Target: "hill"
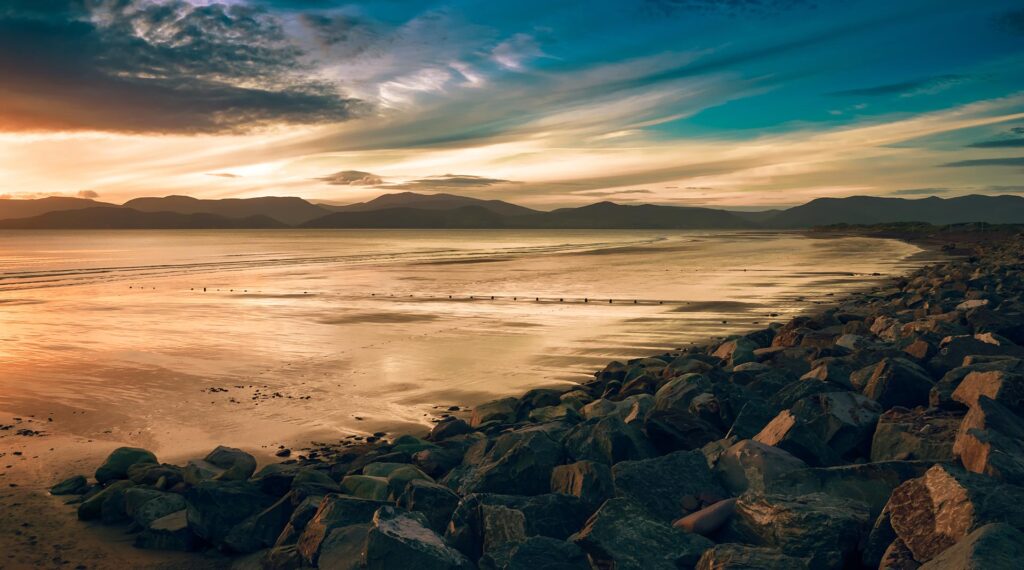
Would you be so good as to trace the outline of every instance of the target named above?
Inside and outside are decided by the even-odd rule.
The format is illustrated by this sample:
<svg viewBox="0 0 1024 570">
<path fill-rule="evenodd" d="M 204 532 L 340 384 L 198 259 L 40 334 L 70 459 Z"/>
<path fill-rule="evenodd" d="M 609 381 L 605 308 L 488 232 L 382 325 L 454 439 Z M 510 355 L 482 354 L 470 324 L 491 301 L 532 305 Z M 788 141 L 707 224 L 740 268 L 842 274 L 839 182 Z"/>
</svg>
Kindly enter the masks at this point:
<svg viewBox="0 0 1024 570">
<path fill-rule="evenodd" d="M 170 212 L 182 214 L 213 214 L 230 218 L 244 218 L 254 216 L 266 216 L 287 225 L 298 225 L 329 213 L 329 210 L 297 197 L 264 197 L 244 199 L 198 199 L 186 196 L 175 196 L 139 198 L 125 203 L 125 207 L 145 212 Z"/>
<path fill-rule="evenodd" d="M 437 228 L 442 229 L 465 228 L 481 229 L 505 227 L 505 219 L 497 213 L 479 206 L 465 206 L 447 210 L 437 210 L 402 207 L 350 212 L 337 212 L 305 223 L 301 227 L 310 228 L 379 228 L 424 229 Z"/>
<path fill-rule="evenodd" d="M 609 202 L 602 202 L 578 208 L 568 208 L 556 210 L 513 221 L 512 226 L 521 221 L 524 227 L 559 229 L 731 229 L 756 228 L 756 224 L 727 211 L 704 208 L 646 205 L 627 206 Z"/>
<path fill-rule="evenodd" d="M 414 208 L 422 210 L 447 210 L 470 206 L 481 207 L 503 216 L 519 216 L 539 213 L 538 211 L 499 200 L 485 200 L 443 193 L 435 194 L 421 194 L 409 192 L 382 195 L 370 201 L 341 206 L 320 205 L 325 208 L 340 212 L 358 212 L 396 208 Z"/>
<path fill-rule="evenodd" d="M 65 197 L 45 197 L 47 198 L 22 200 L 16 199 L 0 199 L 0 220 L 26 218 L 35 216 L 54 211 L 104 207 L 109 208 L 116 208 L 120 206 L 88 199 Z"/>
<path fill-rule="evenodd" d="M 919 222 L 937 225 L 977 222 L 1004 224 L 1024 222 L 1024 197 L 1008 195 L 995 196 L 969 195 L 945 199 L 933 196 L 921 199 L 910 199 L 858 196 L 843 198 L 819 198 L 805 204 L 788 209 L 764 221 L 764 225 L 771 228 L 796 228 L 843 224 L 858 224 L 863 225 L 905 222 Z"/>
<path fill-rule="evenodd" d="M 245 218 L 230 218 L 207 213 L 191 214 L 182 214 L 171 212 L 142 212 L 128 208 L 97 207 L 74 210 L 66 210 L 50 212 L 33 217 L 0 221 L 0 229 L 269 229 L 287 227 L 283 224 L 266 216 L 253 216 Z"/>
</svg>

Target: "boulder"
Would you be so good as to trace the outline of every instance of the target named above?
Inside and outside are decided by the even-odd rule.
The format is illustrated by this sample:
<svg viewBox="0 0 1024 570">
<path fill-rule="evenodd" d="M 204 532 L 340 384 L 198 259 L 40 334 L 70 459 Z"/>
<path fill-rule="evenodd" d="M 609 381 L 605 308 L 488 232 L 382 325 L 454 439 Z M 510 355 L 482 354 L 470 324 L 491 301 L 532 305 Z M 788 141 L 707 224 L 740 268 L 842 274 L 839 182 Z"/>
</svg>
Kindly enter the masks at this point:
<svg viewBox="0 0 1024 570">
<path fill-rule="evenodd" d="M 89 485 L 85 477 L 81 475 L 76 475 L 62 481 L 51 487 L 49 491 L 51 495 L 59 496 L 66 495 L 81 495 L 88 491 Z"/>
<path fill-rule="evenodd" d="M 127 489 L 125 493 L 125 511 L 140 528 L 148 528 L 152 522 L 173 513 L 185 510 L 187 505 L 182 495 L 135 487 Z"/>
<path fill-rule="evenodd" d="M 474 408 L 470 421 L 470 427 L 477 428 L 486 423 L 492 422 L 496 422 L 501 424 L 514 423 L 516 418 L 516 411 L 519 404 L 519 399 L 512 397 L 507 397 L 482 404 Z"/>
<path fill-rule="evenodd" d="M 838 455 L 847 460 L 868 456 L 870 452 L 871 440 L 877 422 L 882 410 L 878 403 L 862 395 L 850 392 L 829 392 L 814 395 L 799 401 L 792 408 L 793 415 L 805 426 Z"/>
<path fill-rule="evenodd" d="M 762 347 L 749 338 L 741 337 L 737 337 L 720 344 L 712 354 L 712 355 L 725 361 L 728 366 L 734 366 L 756 361 L 754 350 Z"/>
<path fill-rule="evenodd" d="M 982 526 L 968 535 L 921 567 L 922 570 L 1014 570 L 1021 567 L 1021 562 L 1024 557 L 1024 533 L 1007 524 L 995 523 Z"/>
<path fill-rule="evenodd" d="M 834 451 L 808 426 L 790 410 L 783 410 L 760 432 L 752 439 L 759 443 L 780 448 L 812 466 L 824 466 L 838 464 L 840 460 L 838 454 Z"/>
<path fill-rule="evenodd" d="M 87 496 L 78 506 L 77 515 L 78 519 L 82 521 L 96 520 L 101 518 L 104 510 L 104 505 L 109 499 L 119 500 L 118 497 L 123 498 L 123 492 L 135 485 L 129 480 L 120 480 L 114 482 L 91 496 Z M 113 512 L 114 509 L 108 508 L 108 512 Z"/>
<path fill-rule="evenodd" d="M 955 439 L 953 451 L 967 470 L 988 475 L 997 479 L 1016 484 L 1024 484 L 1024 420 L 1002 404 L 984 395 L 980 395 L 963 420 Z"/>
<path fill-rule="evenodd" d="M 969 407 L 976 404 L 980 396 L 985 396 L 1012 410 L 1017 413 L 1024 411 L 1024 375 L 999 370 L 983 372 L 978 371 L 967 374 L 951 395 L 952 399 Z"/>
<path fill-rule="evenodd" d="M 776 548 L 793 557 L 810 557 L 811 567 L 841 570 L 844 566 L 856 564 L 858 545 L 869 524 L 868 507 L 862 503 L 818 493 L 796 496 L 749 493 L 740 496 L 736 504 L 736 512 L 730 523 L 730 530 L 744 542 Z"/>
<path fill-rule="evenodd" d="M 325 538 L 335 529 L 352 525 L 369 524 L 378 508 L 387 505 L 384 502 L 333 494 L 325 496 L 316 513 L 306 525 L 298 541 L 298 549 L 306 563 L 315 564 L 318 560 Z"/>
<path fill-rule="evenodd" d="M 872 520 L 879 515 L 894 489 L 907 480 L 921 476 L 934 464 L 929 461 L 882 461 L 884 462 L 843 465 L 830 467 L 799 469 L 783 474 L 772 487 L 793 494 L 823 493 L 833 496 L 862 502 L 868 506 Z"/>
<path fill-rule="evenodd" d="M 649 511 L 653 519 L 669 523 L 683 514 L 683 502 L 712 502 L 725 497 L 725 492 L 715 480 L 702 452 L 696 450 L 675 452 L 664 456 L 643 460 L 621 462 L 612 467 L 612 476 L 616 496 L 627 498 Z"/>
<path fill-rule="evenodd" d="M 141 448 L 121 447 L 116 449 L 109 455 L 101 466 L 95 471 L 95 478 L 102 486 L 111 481 L 128 478 L 128 471 L 131 466 L 140 463 L 158 463 L 156 456 L 151 452 Z"/>
<path fill-rule="evenodd" d="M 933 380 L 927 371 L 910 360 L 899 358 L 884 358 L 874 368 L 871 376 L 863 390 L 864 395 L 876 401 L 886 410 L 896 406 L 911 408 L 918 406 L 927 406 L 929 401 L 929 393 L 934 384 Z"/>
<path fill-rule="evenodd" d="M 276 498 L 261 491 L 258 486 L 248 482 L 238 481 L 204 481 L 189 489 L 186 494 L 188 525 L 197 536 L 214 544 L 220 544 L 236 526 L 248 518 L 266 509 L 276 502 Z"/>
<path fill-rule="evenodd" d="M 913 559 L 913 555 L 904 543 L 898 537 L 888 545 L 883 553 L 878 566 L 879 570 L 916 570 L 921 565 Z"/>
<path fill-rule="evenodd" d="M 455 417 L 451 417 L 444 421 L 441 421 L 434 426 L 429 433 L 426 438 L 429 441 L 435 442 L 472 432 L 473 428 L 464 420 Z"/>
<path fill-rule="evenodd" d="M 128 468 L 128 479 L 139 485 L 160 486 L 161 489 L 167 489 L 175 485 L 183 480 L 183 470 L 180 466 L 166 464 L 136 463 Z"/>
<path fill-rule="evenodd" d="M 364 553 L 369 532 L 370 524 L 355 524 L 333 529 L 323 541 L 318 561 L 318 568 L 334 570 L 355 570 L 364 568 Z M 300 552 L 298 561 L 302 561 Z"/>
<path fill-rule="evenodd" d="M 780 410 L 765 400 L 755 399 L 746 402 L 740 410 L 725 437 L 734 437 L 738 439 L 749 439 L 755 436 L 769 423 L 776 417 Z"/>
<path fill-rule="evenodd" d="M 574 496 L 596 507 L 612 496 L 614 492 L 611 470 L 607 465 L 593 461 L 583 460 L 571 464 L 558 466 L 553 469 L 551 479 L 551 492 Z"/>
<path fill-rule="evenodd" d="M 736 499 L 730 498 L 712 504 L 698 511 L 692 513 L 674 522 L 672 526 L 686 532 L 709 536 L 723 526 L 735 512 Z"/>
<path fill-rule="evenodd" d="M 584 550 L 595 567 L 612 567 L 618 570 L 674 570 L 681 567 L 692 567 L 699 559 L 702 553 L 714 544 L 700 535 L 684 533 L 672 528 L 667 524 L 651 517 L 643 506 L 627 498 L 615 498 L 607 501 L 594 515 L 579 532 L 571 536 L 569 540 Z"/>
<path fill-rule="evenodd" d="M 499 570 L 589 570 L 590 566 L 585 553 L 573 543 L 541 536 L 534 536 L 517 543 L 511 543 L 496 551 L 488 553 L 480 563 L 480 568 Z"/>
<path fill-rule="evenodd" d="M 893 408 L 880 416 L 872 439 L 870 457 L 872 462 L 894 460 L 950 461 L 953 457 L 953 441 L 962 417 L 959 413 L 936 410 L 910 410 L 903 408 Z"/>
<path fill-rule="evenodd" d="M 577 423 L 581 421 L 582 417 L 573 406 L 562 404 L 552 406 L 548 406 L 534 409 L 529 412 L 528 417 L 529 421 L 536 423 L 558 422 Z"/>
<path fill-rule="evenodd" d="M 428 522 L 428 526 L 436 532 L 444 532 L 460 500 L 457 494 L 445 486 L 426 480 L 414 479 L 409 482 L 397 502 L 398 506 L 405 508 L 410 511 L 423 513 Z"/>
<path fill-rule="evenodd" d="M 388 570 L 396 568 L 413 568 L 425 570 L 449 570 L 461 568 L 469 569 L 474 567 L 473 563 L 460 552 L 448 546 L 439 535 L 429 529 L 425 516 L 420 513 L 405 512 L 390 506 L 383 506 L 375 513 L 367 535 L 364 553 L 366 570 Z"/>
<path fill-rule="evenodd" d="M 340 485 L 342 491 L 355 497 L 378 501 L 382 501 L 387 500 L 390 492 L 387 478 L 381 477 L 362 475 L 350 475 L 343 478 Z"/>
<path fill-rule="evenodd" d="M 655 456 L 657 452 L 640 428 L 632 424 L 627 424 L 615 414 L 578 424 L 565 438 L 564 443 L 567 455 L 574 460 L 590 460 L 612 465 L 621 461 L 647 458 Z"/>
<path fill-rule="evenodd" d="M 543 430 L 535 428 L 526 428 L 521 430 L 505 433 L 495 439 L 490 447 L 484 446 L 477 450 L 483 454 L 478 461 L 467 461 L 457 474 L 454 470 L 443 482 L 463 495 L 482 492 L 532 495 L 549 492 L 551 474 L 555 466 L 561 464 L 564 456 L 562 446 Z"/>
<path fill-rule="evenodd" d="M 138 548 L 153 550 L 182 551 L 192 551 L 198 549 L 201 541 L 193 534 L 188 525 L 186 511 L 183 509 L 152 521 L 135 537 L 134 546 Z"/>
<path fill-rule="evenodd" d="M 325 496 L 310 496 L 303 497 L 296 505 L 287 524 L 275 541 L 275 546 L 282 546 L 295 544 L 311 519 L 315 516 Z"/>
<path fill-rule="evenodd" d="M 719 439 L 723 436 L 722 429 L 688 411 L 672 410 L 651 410 L 644 419 L 643 429 L 648 439 L 659 452 L 668 453 L 673 451 L 697 449 L 712 441 Z"/>
<path fill-rule="evenodd" d="M 928 367 L 935 372 L 940 375 L 962 365 L 965 358 L 969 356 L 982 355 L 1006 356 L 1018 358 L 1024 358 L 1024 349 L 1006 338 L 994 333 L 981 333 L 983 334 L 949 336 L 942 339 L 938 353 L 928 361 Z"/>
<path fill-rule="evenodd" d="M 751 440 L 742 440 L 729 447 L 720 457 L 715 465 L 715 471 L 723 485 L 730 493 L 738 495 L 749 489 L 760 492 L 769 491 L 790 472 L 807 468 L 806 463 L 782 449 Z"/>
<path fill-rule="evenodd" d="M 787 556 L 777 549 L 739 544 L 719 544 L 704 552 L 696 566 L 696 570 L 808 570 L 808 561 L 802 558 Z"/>
<path fill-rule="evenodd" d="M 293 497 L 289 495 L 281 498 L 271 506 L 260 512 L 249 517 L 233 528 L 223 540 L 224 545 L 228 550 L 238 553 L 251 553 L 274 545 L 289 523 L 295 508 Z"/>
<path fill-rule="evenodd" d="M 205 457 L 204 461 L 223 470 L 216 478 L 225 481 L 243 481 L 249 479 L 256 470 L 257 462 L 252 455 L 239 449 L 223 446 L 218 446 Z"/>
</svg>

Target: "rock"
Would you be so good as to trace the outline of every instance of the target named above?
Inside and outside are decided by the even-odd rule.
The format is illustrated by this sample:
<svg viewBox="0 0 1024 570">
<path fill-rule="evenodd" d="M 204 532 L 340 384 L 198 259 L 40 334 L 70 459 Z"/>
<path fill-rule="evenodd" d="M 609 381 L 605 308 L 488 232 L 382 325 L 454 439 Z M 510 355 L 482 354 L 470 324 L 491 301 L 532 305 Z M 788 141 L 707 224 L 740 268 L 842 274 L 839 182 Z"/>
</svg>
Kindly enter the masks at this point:
<svg viewBox="0 0 1024 570">
<path fill-rule="evenodd" d="M 673 527 L 689 533 L 694 533 L 706 536 L 711 535 L 727 522 L 734 513 L 736 499 L 731 498 L 717 502 L 698 511 L 692 513 L 674 522 Z"/>
<path fill-rule="evenodd" d="M 812 466 L 826 466 L 840 463 L 840 457 L 820 439 L 816 433 L 789 410 L 783 410 L 760 432 L 752 440 L 763 444 L 780 448 Z"/>
<path fill-rule="evenodd" d="M 943 374 L 955 368 L 963 365 L 964 358 L 968 356 L 983 355 L 1011 356 L 1018 358 L 1024 357 L 1024 349 L 1006 338 L 994 333 L 982 333 L 984 334 L 950 336 L 943 339 L 940 344 L 939 352 L 928 363 L 929 368 L 939 374 Z"/>
<path fill-rule="evenodd" d="M 736 502 L 736 513 L 730 524 L 731 530 L 745 542 L 778 548 L 785 554 L 796 557 L 810 556 L 812 567 L 840 569 L 856 560 L 858 544 L 869 523 L 868 506 L 858 502 L 818 493 L 799 496 L 767 495 L 747 492 Z"/>
<path fill-rule="evenodd" d="M 824 493 L 833 496 L 862 502 L 868 506 L 872 519 L 878 516 L 895 488 L 907 480 L 922 476 L 934 463 L 927 461 L 886 461 L 875 463 L 855 464 L 821 468 L 807 468 L 783 474 L 772 488 L 792 494 Z"/>
<path fill-rule="evenodd" d="M 648 439 L 660 453 L 668 453 L 673 451 L 697 449 L 712 441 L 719 439 L 723 436 L 722 431 L 714 425 L 687 411 L 671 410 L 652 410 L 645 417 L 643 427 Z"/>
<path fill-rule="evenodd" d="M 1021 567 L 1021 561 L 1024 557 L 1024 533 L 1006 524 L 996 523 L 980 527 L 922 566 L 921 570 L 1014 570 Z"/>
<path fill-rule="evenodd" d="M 148 489 L 136 488 L 130 488 L 125 490 L 125 510 L 127 515 L 131 517 L 140 528 L 148 528 L 152 522 L 176 512 L 186 510 L 186 500 L 179 494 L 163 492 Z"/>
<path fill-rule="evenodd" d="M 729 366 L 734 366 L 756 361 L 754 350 L 762 347 L 750 339 L 742 337 L 738 337 L 727 341 L 719 345 L 712 355 L 721 359 L 727 362 Z"/>
<path fill-rule="evenodd" d="M 902 541 L 896 537 L 885 550 L 879 562 L 879 570 L 916 570 L 921 565 L 913 559 L 913 555 Z"/>
<path fill-rule="evenodd" d="M 1024 419 L 1014 413 L 1008 408 L 984 395 L 980 395 L 965 417 L 957 433 L 953 448 L 953 452 L 968 471 L 988 475 L 997 479 L 1016 484 L 1024 483 Z"/>
<path fill-rule="evenodd" d="M 902 408 L 894 408 L 880 415 L 872 441 L 870 457 L 872 462 L 895 460 L 905 460 L 948 461 L 953 458 L 953 440 L 960 424 L 961 418 L 960 413 L 923 410 L 909 410 Z"/>
<path fill-rule="evenodd" d="M 79 520 L 84 521 L 95 520 L 102 517 L 104 503 L 111 498 L 115 498 L 129 488 L 135 486 L 132 482 L 125 480 L 120 480 L 112 483 L 95 494 L 86 498 L 78 507 L 77 514 Z"/>
<path fill-rule="evenodd" d="M 64 480 L 57 484 L 51 487 L 49 491 L 51 495 L 59 496 L 68 495 L 80 495 L 85 493 L 88 489 L 89 485 L 85 477 L 81 475 L 77 475 Z"/>
<path fill-rule="evenodd" d="M 700 535 L 683 533 L 658 520 L 651 518 L 646 509 L 628 498 L 615 498 L 607 501 L 579 532 L 570 537 L 570 541 L 576 544 L 587 553 L 595 567 L 612 567 L 618 570 L 674 570 L 680 567 L 693 567 L 704 551 L 714 544 Z"/>
<path fill-rule="evenodd" d="M 776 549 L 738 544 L 719 544 L 704 552 L 696 566 L 696 570 L 807 570 L 808 564 L 806 559 L 787 556 Z"/>
<path fill-rule="evenodd" d="M 135 537 L 134 546 L 138 548 L 153 550 L 180 551 L 192 551 L 199 548 L 199 540 L 192 532 L 188 526 L 186 510 L 182 509 L 152 521 Z"/>
<path fill-rule="evenodd" d="M 311 495 L 326 495 L 326 494 L 340 491 L 340 485 L 333 480 L 326 472 L 320 470 L 309 468 L 301 468 L 292 480 L 291 489 L 299 499 Z"/>
<path fill-rule="evenodd" d="M 123 486 L 112 485 L 107 488 L 108 492 L 107 497 L 102 503 L 100 517 L 102 523 L 109 525 L 127 521 L 129 518 L 126 502 L 125 493 L 135 485 Z"/>
<path fill-rule="evenodd" d="M 486 423 L 493 422 L 497 422 L 503 424 L 514 423 L 516 418 L 516 411 L 519 404 L 519 400 L 512 397 L 508 397 L 481 404 L 474 409 L 470 422 L 470 427 L 477 428 Z"/>
<path fill-rule="evenodd" d="M 143 485 L 156 486 L 161 479 L 164 481 L 163 488 L 169 488 L 183 480 L 183 472 L 182 468 L 174 465 L 164 464 L 138 463 L 128 467 L 128 479 L 139 485 Z"/>
<path fill-rule="evenodd" d="M 333 570 L 356 570 L 364 567 L 366 544 L 370 528 L 370 523 L 349 525 L 331 530 L 329 534 L 323 543 L 318 561 L 318 567 Z"/>
<path fill-rule="evenodd" d="M 409 456 L 422 451 L 430 449 L 436 449 L 437 445 L 422 439 L 409 435 L 402 435 L 394 439 L 390 447 L 392 453 L 406 454 Z"/>
<path fill-rule="evenodd" d="M 480 509 L 480 521 L 483 541 L 482 548 L 484 553 L 492 552 L 510 543 L 518 543 L 523 541 L 527 538 L 526 531 L 526 517 L 522 511 L 501 505 L 481 504 Z"/>
<path fill-rule="evenodd" d="M 649 511 L 654 519 L 669 523 L 679 517 L 683 513 L 682 504 L 684 498 L 699 498 L 703 497 L 720 499 L 725 497 L 725 491 L 715 481 L 702 453 L 698 451 L 681 451 L 650 459 L 620 462 L 611 468 L 616 497 L 628 498 Z"/>
<path fill-rule="evenodd" d="M 584 460 L 567 465 L 558 466 L 553 469 L 551 480 L 551 492 L 574 496 L 596 507 L 612 496 L 614 492 L 611 470 L 606 464 Z"/>
<path fill-rule="evenodd" d="M 447 570 L 461 568 L 473 568 L 473 564 L 460 552 L 446 545 L 440 536 L 428 528 L 427 522 L 423 514 L 403 512 L 394 507 L 384 506 L 375 513 L 366 540 L 365 555 L 365 568 L 370 569 L 389 570 L 395 568 L 413 568 L 425 570 Z"/>
<path fill-rule="evenodd" d="M 390 492 L 388 480 L 384 477 L 378 477 L 362 475 L 350 475 L 342 479 L 340 486 L 343 492 L 360 498 L 378 501 L 383 501 L 387 500 Z"/>
<path fill-rule="evenodd" d="M 814 395 L 799 401 L 792 407 L 792 413 L 805 426 L 842 458 L 850 460 L 860 457 L 867 457 L 870 453 L 871 441 L 875 426 L 882 411 L 879 404 L 862 395 L 850 392 L 831 392 Z"/>
<path fill-rule="evenodd" d="M 433 442 L 441 441 L 453 437 L 472 432 L 473 428 L 463 420 L 454 417 L 446 421 L 441 421 L 432 428 L 426 439 Z"/>
<path fill-rule="evenodd" d="M 221 544 L 235 526 L 241 523 L 246 519 L 268 508 L 276 501 L 275 497 L 265 494 L 254 484 L 242 481 L 204 481 L 189 489 L 186 494 L 188 525 L 197 536 L 214 544 Z"/>
<path fill-rule="evenodd" d="M 229 550 L 238 553 L 251 553 L 274 545 L 288 524 L 292 516 L 295 506 L 291 496 L 285 496 L 266 509 L 246 519 L 232 529 L 225 538 L 223 542 L 225 547 Z"/>
<path fill-rule="evenodd" d="M 276 496 L 284 496 L 292 487 L 293 482 L 300 472 L 309 469 L 296 464 L 289 464 L 271 463 L 259 470 L 252 478 L 252 482 L 258 485 L 263 492 Z"/>
<path fill-rule="evenodd" d="M 424 473 L 417 467 L 410 465 L 404 465 L 393 470 L 387 475 L 388 489 L 388 499 L 394 501 L 405 491 L 407 485 L 413 480 L 425 481 L 433 483 L 433 479 Z"/>
<path fill-rule="evenodd" d="M 1024 489 L 999 484 L 990 478 L 972 473 L 950 466 L 940 464 L 932 467 L 922 477 L 906 481 L 894 490 L 885 508 L 889 512 L 891 524 L 897 535 L 911 551 L 918 562 L 927 562 L 975 530 L 991 522 L 1006 522 L 1020 529 L 1024 524 L 1024 514 L 1020 513 L 1018 505 L 1024 502 Z"/>
<path fill-rule="evenodd" d="M 733 494 L 741 494 L 749 489 L 760 492 L 769 491 L 789 473 L 807 468 L 807 464 L 784 450 L 751 440 L 742 440 L 729 447 L 720 457 L 715 465 L 715 471 L 727 490 Z"/>
<path fill-rule="evenodd" d="M 275 546 L 282 546 L 295 544 L 311 519 L 315 516 L 324 497 L 310 495 L 300 500 L 293 510 L 290 518 L 287 524 L 275 541 Z"/>
<path fill-rule="evenodd" d="M 516 413 L 518 419 L 525 419 L 531 412 L 541 408 L 548 407 L 557 406 L 561 404 L 561 396 L 566 391 L 562 389 L 540 388 L 536 388 L 528 391 L 518 399 Z"/>
<path fill-rule="evenodd" d="M 397 501 L 398 506 L 405 508 L 410 511 L 423 513 L 428 522 L 428 526 L 436 532 L 442 533 L 447 526 L 460 500 L 459 496 L 447 487 L 429 481 L 416 479 L 409 482 L 404 491 Z"/>
<path fill-rule="evenodd" d="M 204 458 L 206 462 L 224 470 L 215 478 L 226 481 L 243 481 L 249 479 L 256 470 L 257 463 L 254 457 L 250 454 L 238 449 L 224 446 L 218 446 Z"/>
<path fill-rule="evenodd" d="M 554 406 L 548 406 L 534 409 L 529 412 L 528 417 L 529 421 L 536 423 L 558 422 L 577 423 L 582 420 L 582 416 L 571 406 L 562 404 Z"/>
<path fill-rule="evenodd" d="M 303 567 L 302 558 L 294 544 L 277 546 L 266 551 L 260 559 L 259 564 L 260 570 L 297 570 Z M 348 570 L 353 567 L 339 567 Z"/>
<path fill-rule="evenodd" d="M 588 420 L 572 429 L 564 440 L 565 449 L 569 457 L 574 460 L 589 460 L 601 462 L 610 465 L 626 460 L 652 457 L 658 454 L 639 427 L 626 423 L 615 414 L 594 420 Z"/>
<path fill-rule="evenodd" d="M 585 553 L 577 545 L 564 541 L 541 536 L 527 537 L 523 542 L 510 544 L 499 553 L 489 553 L 481 562 L 480 567 L 498 570 L 589 570 L 590 566 Z"/>
<path fill-rule="evenodd" d="M 216 480 L 222 474 L 227 470 L 202 460 L 189 460 L 186 464 L 182 472 L 183 480 L 189 485 L 194 486 L 199 484 L 204 481 Z"/>
<path fill-rule="evenodd" d="M 561 445 L 542 430 L 528 428 L 503 434 L 496 438 L 477 465 L 463 465 L 464 470 L 457 474 L 453 471 L 444 482 L 462 495 L 482 492 L 533 495 L 547 492 L 550 487 L 550 479 L 553 468 L 562 463 L 563 453 Z"/>
<path fill-rule="evenodd" d="M 918 406 L 927 406 L 929 401 L 929 393 L 934 384 L 933 380 L 926 370 L 909 360 L 901 358 L 885 358 L 876 365 L 869 380 L 863 391 L 864 395 L 876 401 L 886 410 L 896 406 L 911 408 Z"/>
<path fill-rule="evenodd" d="M 741 439 L 748 439 L 752 438 L 774 419 L 780 410 L 765 400 L 758 399 L 749 401 L 742 406 L 726 436 Z"/>
<path fill-rule="evenodd" d="M 114 450 L 97 470 L 94 478 L 102 485 L 115 480 L 128 478 L 128 469 L 133 465 L 140 463 L 158 463 L 156 456 L 149 451 L 139 448 L 121 447 Z"/>
<path fill-rule="evenodd" d="M 306 563 L 315 564 L 319 557 L 323 541 L 332 530 L 352 525 L 369 524 L 378 508 L 387 505 L 384 502 L 332 494 L 325 497 L 321 503 L 315 515 L 306 525 L 298 541 L 298 549 Z"/>
<path fill-rule="evenodd" d="M 980 396 L 985 396 L 1012 410 L 1017 413 L 1024 411 L 1024 375 L 1001 371 L 990 371 L 986 372 L 970 372 L 952 393 L 952 399 L 969 407 L 974 406 Z"/>
</svg>

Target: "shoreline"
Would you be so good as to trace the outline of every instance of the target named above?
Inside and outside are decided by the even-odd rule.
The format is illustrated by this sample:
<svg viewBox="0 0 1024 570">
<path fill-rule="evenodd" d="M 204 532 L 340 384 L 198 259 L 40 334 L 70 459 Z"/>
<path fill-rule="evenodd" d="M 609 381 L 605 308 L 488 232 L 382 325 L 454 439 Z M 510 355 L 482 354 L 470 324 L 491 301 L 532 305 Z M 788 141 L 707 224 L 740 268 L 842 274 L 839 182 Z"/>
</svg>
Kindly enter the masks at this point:
<svg viewBox="0 0 1024 570">
<path fill-rule="evenodd" d="M 375 450 L 383 449 L 389 446 L 375 441 L 372 445 L 357 445 L 341 449 L 332 446 L 328 447 L 312 445 L 312 448 L 318 461 L 299 461 L 291 465 L 314 466 L 323 466 L 325 457 L 330 458 L 326 462 L 338 461 L 339 457 L 350 455 L 353 448 L 363 448 Z M 911 236 L 907 238 L 891 235 L 867 236 L 870 237 L 883 237 L 887 239 L 902 239 L 920 247 L 925 250 L 916 255 L 933 255 L 941 251 L 942 240 L 933 241 L 925 240 L 913 241 L 919 236 Z M 168 565 L 153 566 L 156 567 L 162 567 L 173 568 L 175 563 L 185 563 L 188 561 L 201 561 L 203 557 L 196 558 L 196 554 L 188 555 L 184 555 L 188 558 L 181 558 L 177 555 L 172 554 L 169 561 L 160 560 L 157 564 L 172 564 Z M 810 308 L 799 316 L 794 318 L 799 318 L 829 310 L 828 306 L 816 306 Z M 843 299 L 837 299 L 834 303 L 830 303 L 830 306 L 837 306 L 850 301 L 852 298 L 865 295 L 865 293 L 855 293 Z M 459 412 L 452 414 L 452 417 L 457 418 L 469 419 L 467 410 L 460 410 Z M 706 344 L 700 343 L 693 346 L 697 347 L 708 346 L 713 342 L 715 342 L 713 338 L 709 338 Z M 899 281 L 904 276 L 899 276 L 886 280 L 886 283 Z M 216 564 L 223 564 L 227 559 L 217 559 Z M 688 347 L 680 350 L 692 351 L 694 347 Z M 864 238 L 863 234 L 844 234 L 847 235 L 857 235 Z M 817 234 L 809 237 L 827 237 Z M 110 533 L 105 531 L 106 538 L 109 539 Z M 530 390 L 533 392 L 544 391 L 542 388 L 537 390 Z M 563 392 L 568 391 L 563 388 L 558 391 Z M 0 560 L 0 568 L 5 567 Z M 868 285 L 865 289 L 868 289 L 872 286 Z M 951 253 L 947 249 L 946 254 Z M 76 524 L 69 521 L 69 524 Z M 935 259 L 930 262 L 935 263 Z M 645 359 L 635 359 L 638 360 L 647 360 Z M 241 559 L 235 558 L 236 561 Z M 158 555 L 157 559 L 161 559 Z M 567 390 L 570 392 L 574 390 Z"/>
</svg>

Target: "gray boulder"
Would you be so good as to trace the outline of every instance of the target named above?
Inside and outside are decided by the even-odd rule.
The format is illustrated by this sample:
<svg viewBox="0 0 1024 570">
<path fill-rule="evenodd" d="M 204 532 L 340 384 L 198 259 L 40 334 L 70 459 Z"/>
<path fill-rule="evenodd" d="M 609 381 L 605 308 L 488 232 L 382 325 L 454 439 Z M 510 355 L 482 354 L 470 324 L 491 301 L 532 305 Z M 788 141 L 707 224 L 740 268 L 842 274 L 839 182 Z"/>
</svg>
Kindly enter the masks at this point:
<svg viewBox="0 0 1024 570">
<path fill-rule="evenodd" d="M 921 570 L 1014 570 L 1020 568 L 1024 555 L 1024 533 L 1007 524 L 997 523 L 980 527 L 922 566 Z"/>
<path fill-rule="evenodd" d="M 684 502 L 694 504 L 714 502 L 726 496 L 725 491 L 715 480 L 702 452 L 696 450 L 675 452 L 664 456 L 643 460 L 621 462 L 612 467 L 613 482 L 616 496 L 629 499 L 648 511 L 654 519 L 669 523 L 682 515 Z"/>
<path fill-rule="evenodd" d="M 390 506 L 383 506 L 375 513 L 367 535 L 364 553 L 365 559 L 365 567 L 369 570 L 389 570 L 397 568 L 413 568 L 425 570 L 449 570 L 462 568 L 469 569 L 474 567 L 473 563 L 460 552 L 448 546 L 439 535 L 429 529 L 425 516 L 420 513 L 405 512 Z"/>
<path fill-rule="evenodd" d="M 141 448 L 121 447 L 116 449 L 109 455 L 101 466 L 95 471 L 95 479 L 101 484 L 105 484 L 111 481 L 128 478 L 128 471 L 131 466 L 140 463 L 158 463 L 156 456 L 151 452 Z"/>
</svg>

